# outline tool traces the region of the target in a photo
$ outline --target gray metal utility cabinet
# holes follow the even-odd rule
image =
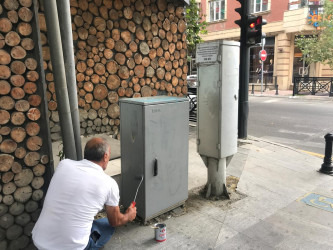
[[[239,70],[239,43],[232,41],[217,41],[199,44],[196,51],[196,60],[198,71],[198,81],[199,83],[197,101],[198,100],[197,126],[198,132],[197,149],[204,161],[207,167],[213,171],[208,170],[208,180],[207,184],[217,182],[209,180],[215,178],[222,179],[221,183],[225,184],[226,178],[226,157],[231,156],[237,152],[237,136],[238,106]],[[216,187],[216,189],[221,189],[221,187]],[[212,195],[217,190],[213,190]]]
[[[140,176],[145,176],[137,196],[137,215],[146,221],[183,204],[188,197],[188,140],[189,128],[188,124],[189,114],[188,110],[189,104],[187,99],[183,98],[163,96],[139,98],[132,98],[120,99],[120,118],[121,122],[120,126],[121,144],[121,174],[122,178],[121,193],[121,203],[127,208],[133,200],[140,180]]]

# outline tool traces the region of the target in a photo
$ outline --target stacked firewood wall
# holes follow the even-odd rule
[[[32,228],[39,215],[41,206],[40,202],[44,195],[44,182],[49,181],[45,177],[49,167],[49,154],[48,137],[44,135],[47,120],[45,104],[43,97],[45,92],[41,79],[44,75],[41,71],[41,58],[38,43],[38,32],[37,28],[38,20],[34,12],[36,0],[2,0],[0,4],[0,181],[0,249],[29,249],[32,245],[30,237]]]
[[[187,51],[183,2],[171,0],[70,0],[71,5],[72,25],[76,65],[76,74],[81,125],[81,134],[108,133],[119,139],[120,110],[119,105],[119,98],[126,97],[143,97],[159,95],[165,95],[182,96],[187,94],[186,76],[188,71],[186,59]],[[59,119],[51,65],[49,48],[47,43],[45,19],[41,9],[40,16],[40,24],[43,48],[44,66],[46,73],[48,106],[50,113],[50,126],[53,140],[60,139]]]

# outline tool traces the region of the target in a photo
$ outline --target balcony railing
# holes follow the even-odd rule
[[[291,10],[293,10],[305,7],[306,6],[322,6],[324,4],[324,0],[289,0],[289,5],[288,9]]]

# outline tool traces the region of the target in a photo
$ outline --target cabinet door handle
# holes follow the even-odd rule
[[[153,176],[157,176],[158,174],[158,162],[156,158],[155,157],[154,164],[154,172]]]

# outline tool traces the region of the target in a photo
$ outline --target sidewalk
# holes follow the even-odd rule
[[[165,223],[167,227],[167,240],[161,244],[154,240],[154,229],[150,225],[144,226],[134,222],[119,228],[103,249],[322,249],[333,249],[333,200],[328,199],[333,197],[333,177],[322,174],[317,171],[322,164],[322,160],[285,146],[255,138],[239,141],[238,153],[234,156],[227,170],[228,175],[239,178],[237,192],[232,192],[231,200],[206,200],[198,193],[206,181],[207,175],[206,168],[196,150],[195,137],[192,133],[189,142],[189,198],[184,208],[179,208],[163,216],[159,216],[156,221]],[[300,199],[310,193],[320,194],[319,198],[314,196],[306,201],[314,206],[307,205]],[[332,212],[323,210],[324,207],[332,210]]]

